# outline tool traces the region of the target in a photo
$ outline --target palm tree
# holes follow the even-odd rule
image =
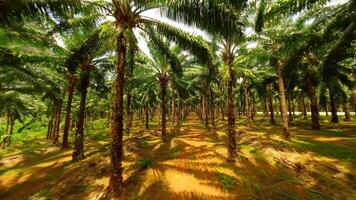
[[[228,68],[228,75],[229,77],[227,87],[228,98],[227,102],[227,106],[228,128],[228,161],[233,162],[235,161],[236,153],[236,142],[235,119],[234,105],[233,96],[233,88],[236,82],[235,73],[233,65],[237,51],[237,47],[234,42],[234,38],[228,38],[225,40],[223,40],[222,44],[223,48],[221,49],[222,59],[224,63]]]

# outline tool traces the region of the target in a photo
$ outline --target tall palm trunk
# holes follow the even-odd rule
[[[223,99],[221,102],[221,115],[222,121],[225,121],[225,102]],[[224,86],[223,85],[225,84],[223,84],[221,90],[222,96],[224,96]]]
[[[211,116],[211,123],[212,127],[215,127],[215,109],[214,100],[214,96],[213,91],[211,86],[209,87],[210,93],[210,104],[211,112],[210,110]]]
[[[343,103],[343,109],[345,116],[344,121],[351,121],[351,119],[349,109],[347,105],[347,103],[345,100]]]
[[[270,120],[271,124],[273,124],[274,126],[275,122],[274,116],[273,103],[272,89],[272,85],[270,82],[267,86],[267,93],[269,106],[270,116]]]
[[[167,142],[166,131],[166,94],[167,90],[168,78],[166,74],[161,74],[159,78],[160,82],[161,92],[161,96],[162,102],[161,107],[162,111],[161,115],[162,127],[161,132],[162,130],[161,137],[162,135],[162,140],[165,144]]]
[[[127,116],[126,123],[126,133],[130,133],[131,128],[132,124],[132,113],[131,109],[132,97],[130,90],[127,94],[127,100],[126,115]]]
[[[145,109],[145,128],[148,129],[149,127],[149,109],[148,104]]]
[[[288,114],[289,118],[288,116],[289,122],[291,122],[295,119],[293,119],[292,110],[292,103],[291,94],[289,93],[287,93],[288,110],[289,111]]]
[[[208,96],[204,102],[205,104],[205,111],[204,109],[205,113],[204,111],[205,117],[205,126],[208,127],[209,125],[209,107],[210,109],[209,103]]]
[[[251,124],[250,110],[249,101],[249,94],[247,84],[247,82],[245,78],[243,85],[244,89],[245,105],[245,110],[246,122],[246,126],[250,126]]]
[[[173,126],[175,123],[175,88],[173,82],[172,85],[172,95],[171,99],[172,97],[171,102],[171,122]]]
[[[301,94],[302,102],[303,114],[303,118],[306,119],[307,119],[307,112],[305,102],[304,96],[304,92],[302,90]]]
[[[181,103],[182,105],[181,99],[179,93],[178,94],[178,108],[177,119],[178,125],[181,125],[182,119],[182,107]]]
[[[81,160],[85,158],[84,153],[84,130],[85,110],[87,94],[87,90],[89,85],[90,77],[90,66],[86,64],[82,70],[82,73],[80,83],[80,98],[81,96],[80,102],[78,118],[77,129],[75,134],[74,149],[72,155],[72,159],[73,161],[77,161]]]
[[[68,148],[68,135],[70,124],[71,112],[73,96],[74,92],[75,84],[75,76],[74,74],[70,74],[69,76],[69,80],[68,97],[66,109],[65,123],[64,128],[62,144],[62,148]]]
[[[276,67],[278,79],[279,92],[280,104],[281,115],[283,127],[283,135],[285,139],[289,139],[290,136],[288,122],[288,113],[285,94],[284,77],[283,79],[282,65],[281,61],[278,60],[276,64]]]
[[[356,90],[354,89],[353,89],[351,94],[352,106],[353,111],[355,114],[356,116]]]
[[[264,109],[264,117],[266,117],[266,119],[269,115],[268,99],[267,95],[264,97],[264,105],[263,103]]]
[[[7,140],[9,136],[7,135],[9,132],[10,125],[11,121],[11,114],[8,110],[6,113],[6,127],[4,131],[4,133],[5,137],[3,138],[2,145],[2,149],[6,149],[5,148],[7,141]]]
[[[55,127],[53,135],[54,135],[53,140],[53,144],[57,144],[59,139],[60,124],[61,120],[61,116],[62,104],[63,104],[62,100],[60,100],[57,105],[56,117],[54,118],[56,119],[55,122]]]
[[[307,78],[307,82],[308,92],[310,100],[311,115],[312,121],[311,128],[314,130],[319,130],[320,128],[319,115],[319,111],[317,98],[316,93],[316,88],[313,82],[312,76],[309,68],[308,67]]]
[[[228,125],[228,161],[234,162],[236,157],[236,141],[235,122],[235,116],[233,98],[233,88],[235,81],[235,76],[232,64],[232,59],[228,61],[229,72],[228,91],[228,103],[227,107]]]
[[[339,123],[338,117],[337,114],[337,107],[335,97],[335,95],[332,89],[331,90],[329,86],[330,103],[332,117],[331,120],[332,123]]]
[[[123,141],[122,143],[123,135],[123,114],[124,112],[123,107],[124,85],[125,64],[126,52],[126,43],[123,31],[118,36],[117,40],[118,62],[116,69],[116,82],[114,85],[113,91],[112,98],[114,98],[112,102],[112,109],[111,130],[112,139],[111,156],[111,174],[110,178],[109,189],[111,192],[118,193],[122,186],[122,176],[123,170],[122,166],[123,152]],[[119,21],[119,19],[116,20]]]

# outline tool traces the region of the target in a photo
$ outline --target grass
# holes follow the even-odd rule
[[[231,191],[235,184],[235,180],[234,177],[230,176],[220,172],[217,173],[217,174],[219,181],[222,186],[224,190],[224,191],[228,192]]]
[[[152,158],[146,157],[148,158],[144,158],[140,160],[139,160],[135,163],[135,167],[140,170],[147,169],[151,166],[153,162]]]
[[[332,198],[325,194],[319,191],[312,189],[306,189],[306,193],[311,200],[334,200],[334,198]]]
[[[174,159],[174,158],[182,149],[182,147],[178,145],[175,146],[169,150],[168,154],[168,158],[170,159]]]
[[[348,161],[352,161],[356,160],[356,152],[355,152],[348,148],[344,147],[340,145],[323,142],[318,141],[310,139],[302,138],[298,137],[300,138],[294,139],[292,145],[303,151],[311,151],[323,156],[330,157],[334,158]]]

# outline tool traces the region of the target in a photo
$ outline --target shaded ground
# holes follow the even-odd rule
[[[217,199],[356,199],[356,179],[356,126],[352,124],[344,124],[336,129],[325,127],[320,131],[309,131],[307,125],[302,120],[293,122],[300,128],[292,127],[291,131],[294,136],[290,141],[283,141],[279,135],[281,131],[279,126],[270,126],[266,121],[258,120],[254,122],[252,128],[239,125],[239,160],[235,163],[229,163],[225,161],[226,156],[224,122],[219,122],[215,130],[206,129],[195,115],[191,115],[181,128],[173,128],[169,131],[171,140],[168,144],[161,144],[158,131],[153,128],[149,131],[134,130],[131,138],[125,140],[126,148],[124,167],[125,188],[120,199],[158,199],[162,200],[189,199]],[[109,151],[108,139],[100,141],[91,141],[86,145],[87,159],[82,162],[74,164],[70,162],[71,150],[63,150],[53,147],[28,158],[19,155],[14,158],[9,157],[2,159],[0,169],[0,199],[104,199],[109,175]]]

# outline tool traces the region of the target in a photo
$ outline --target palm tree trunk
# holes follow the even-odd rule
[[[328,111],[328,106],[326,104],[325,107],[324,106],[326,116],[329,116]]]
[[[288,112],[285,95],[285,91],[284,80],[282,70],[282,65],[281,61],[277,61],[276,66],[277,73],[278,77],[279,95],[280,99],[280,103],[281,115],[283,127],[283,135],[285,139],[289,139],[290,136],[288,122]]]
[[[308,92],[310,100],[311,115],[312,121],[311,128],[314,130],[319,130],[320,128],[319,115],[319,111],[317,98],[316,93],[316,88],[313,83],[312,76],[310,71],[308,68],[307,77],[307,82]]]
[[[212,86],[209,86],[210,96],[210,104],[211,112],[210,110],[211,116],[211,123],[212,127],[215,127],[215,111],[214,100],[214,96],[213,91],[211,87]]]
[[[149,111],[148,104],[145,109],[145,119],[146,117],[145,124],[145,128],[148,129],[149,127]]]
[[[221,104],[221,116],[223,122],[225,119],[225,106],[224,99],[222,99]],[[224,97],[224,84],[221,84],[221,96]]]
[[[356,90],[354,89],[353,89],[351,94],[352,108],[355,115],[356,115]]]
[[[245,112],[246,122],[246,126],[250,126],[251,124],[250,114],[249,99],[249,94],[247,86],[247,82],[245,79],[243,85],[244,89],[245,105]]]
[[[275,124],[274,113],[273,104],[272,87],[272,83],[268,83],[270,84],[267,84],[267,96],[269,105],[267,106],[269,106],[270,116],[270,122],[273,126]]]
[[[351,119],[349,109],[347,105],[347,103],[345,100],[343,104],[343,109],[345,116],[344,121],[351,121]]]
[[[264,117],[267,118],[269,114],[268,99],[267,94],[264,98],[264,105],[263,103],[264,109]]]
[[[74,74],[70,74],[69,76],[69,80],[68,97],[66,109],[65,123],[64,128],[62,144],[62,148],[68,148],[68,135],[70,124],[71,112],[73,96],[74,92],[75,84],[75,76]]]
[[[302,102],[303,111],[303,115],[304,117],[302,118],[307,119],[307,112],[305,102],[304,96],[304,92],[302,90],[301,94]]]
[[[171,122],[174,127],[175,121],[175,88],[173,83],[172,85],[172,95],[171,99],[172,97],[171,102]]]
[[[181,125],[182,119],[182,110],[181,99],[179,93],[178,94],[178,108],[177,119],[178,125]]]
[[[166,74],[162,74],[159,79],[160,80],[161,94],[162,103],[161,106],[162,111],[161,115],[162,127],[161,132],[162,140],[165,144],[167,142],[166,131],[166,93],[168,81],[168,78]]]
[[[294,120],[293,117],[292,112],[292,108],[291,103],[292,105],[291,100],[292,102],[291,98],[291,94],[289,93],[287,93],[287,97],[288,109],[289,113],[288,111],[289,115],[288,113],[289,118],[288,116],[289,122],[292,122]]]
[[[232,61],[228,63],[229,69],[229,73],[230,77],[228,83],[228,103],[227,107],[228,125],[228,161],[233,162],[235,161],[236,155],[236,141],[235,122],[234,104],[233,101],[233,88],[235,81],[235,75],[233,70]]]
[[[8,145],[12,144],[11,143],[11,142],[13,131],[15,120],[13,116],[10,118],[10,127],[8,139]]]
[[[10,125],[11,115],[9,111],[7,111],[6,114],[6,127],[4,133],[5,137],[3,138],[2,145],[2,149],[5,149],[6,144],[8,136],[7,135],[8,131],[9,132]]]
[[[81,72],[83,72],[80,82],[80,97],[81,95],[79,110],[77,128],[75,136],[74,147],[74,149],[72,155],[72,159],[73,161],[77,161],[81,160],[85,158],[84,153],[84,129],[85,111],[87,92],[87,91],[89,84],[89,76],[90,78],[89,72],[90,66],[85,66],[85,69]]]
[[[131,117],[132,113],[131,108],[132,98],[130,90],[127,94],[127,101],[126,116],[127,116],[126,123],[126,133],[130,133],[131,128],[132,124],[132,115]]]
[[[117,40],[118,62],[116,66],[116,82],[113,89],[112,94],[112,98],[114,98],[112,102],[112,109],[111,132],[112,137],[111,154],[111,172],[109,186],[109,191],[115,193],[119,193],[122,186],[122,182],[123,178],[122,176],[123,170],[122,166],[123,152],[123,141],[122,143],[123,135],[123,115],[124,111],[123,107],[124,85],[124,80],[126,56],[126,42],[122,31],[118,36]],[[119,21],[119,19],[116,20]]]
[[[53,144],[57,144],[59,139],[60,124],[61,118],[62,101],[61,99],[58,103],[57,107],[56,116],[56,120],[54,132]]]
[[[205,104],[205,113],[204,111],[205,117],[205,126],[208,127],[209,125],[209,107],[210,109],[208,98],[208,96],[204,102]]]
[[[331,122],[334,123],[339,123],[338,117],[337,114],[337,108],[336,101],[335,99],[333,90],[329,88],[330,101],[331,111],[332,117]]]
[[[53,117],[49,120],[48,125],[48,127],[46,139],[49,139],[50,137],[51,131],[52,133],[53,121]]]

